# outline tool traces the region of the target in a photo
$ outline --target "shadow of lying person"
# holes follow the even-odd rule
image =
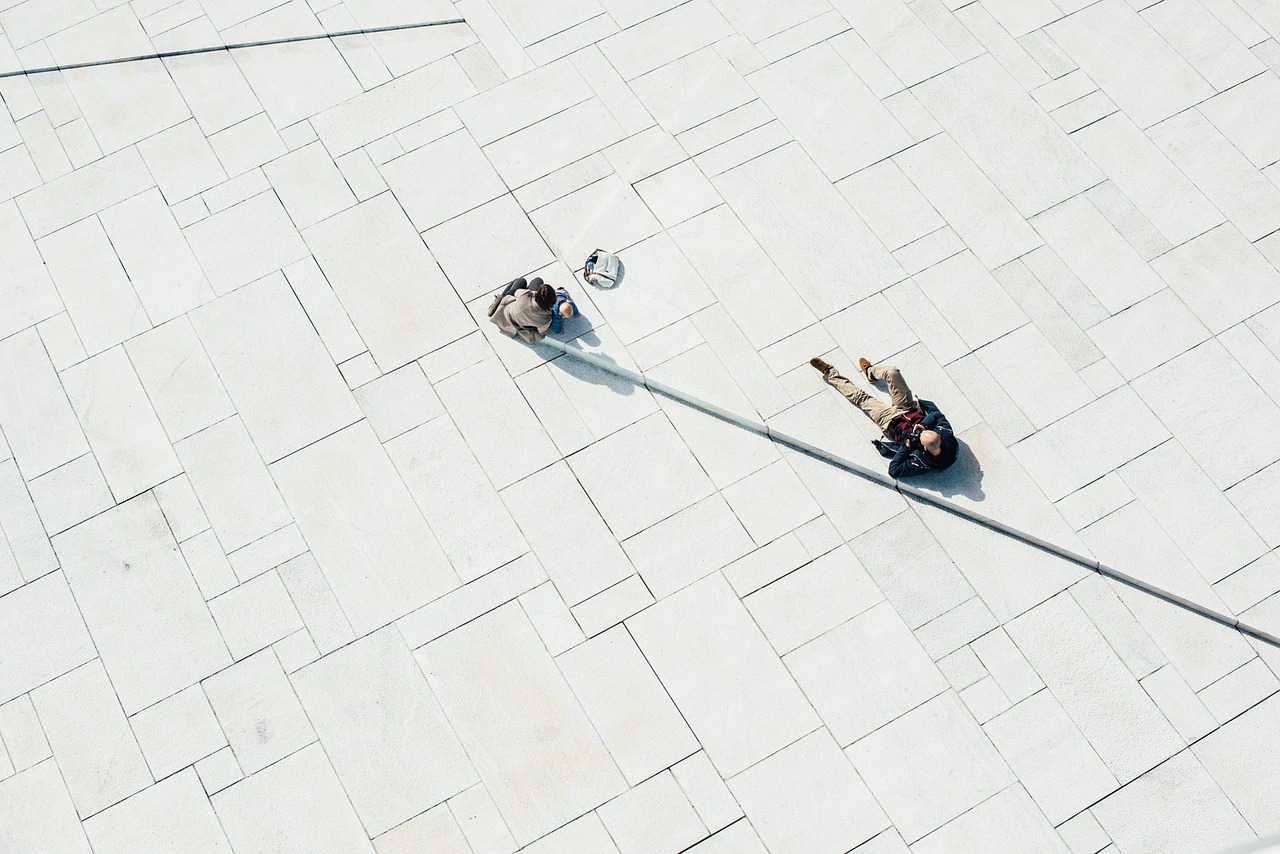
[[[978,457],[964,441],[957,436],[958,447],[956,461],[945,470],[909,479],[910,485],[925,491],[936,492],[944,497],[961,496],[977,502],[985,500],[986,494],[982,487],[983,471]]]

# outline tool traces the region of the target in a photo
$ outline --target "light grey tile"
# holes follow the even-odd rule
[[[905,85],[910,86],[934,76],[955,65],[957,59],[906,3],[898,0],[877,4],[856,3],[849,0],[837,0],[833,4],[884,63]]]
[[[1280,682],[1261,658],[1255,658],[1198,692],[1199,698],[1220,723],[1225,723],[1280,689]]]
[[[705,48],[668,63],[631,81],[630,85],[637,96],[660,126],[672,134],[679,134],[755,99],[756,95],[736,70],[712,48]]]
[[[231,659],[154,498],[142,495],[56,537],[54,544],[96,645],[126,712],[132,713],[224,667]],[[120,601],[145,609],[149,616],[146,621],[120,620]]]
[[[497,360],[490,358],[436,384],[435,389],[450,415],[495,487],[501,489],[559,459],[560,455],[515,386]],[[486,389],[484,394],[476,394],[478,388]]]
[[[605,39],[600,46],[625,80],[630,80],[720,39],[732,32],[732,28],[712,3],[698,0],[691,5],[682,4]]]
[[[27,482],[28,491],[46,532],[55,535],[111,507],[115,502],[105,479],[93,454],[87,454]],[[22,582],[16,562],[9,563],[5,587],[16,586]],[[13,560],[0,552],[0,560]]]
[[[187,227],[184,231],[190,246],[199,260],[215,291],[222,295],[288,265],[306,256],[309,252],[274,192],[263,192]]]
[[[593,637],[647,608],[654,603],[654,598],[639,575],[633,575],[573,607],[572,613],[587,637]]]
[[[1270,783],[1274,778],[1277,744],[1267,735],[1277,723],[1280,701],[1273,696],[1196,743],[1192,751],[1212,777],[1225,792],[1235,807],[1259,834],[1274,833],[1280,826],[1280,817],[1275,800],[1268,795]]]
[[[752,550],[753,544],[750,536],[723,498],[713,495],[644,530],[621,544],[644,580],[647,587],[657,598],[661,598],[719,569]]]
[[[742,817],[743,811],[730,791],[704,752],[699,752],[672,767],[672,773],[707,828],[714,833]]]
[[[1103,321],[1089,330],[1089,335],[1125,379],[1134,379],[1205,340],[1211,335],[1200,320],[1172,290],[1164,289]]]
[[[65,371],[62,376],[64,386],[116,500],[123,501],[182,472],[182,468],[135,372],[123,348],[117,347],[99,354]]]
[[[823,850],[845,850],[859,845],[889,825],[889,820],[826,730],[819,729],[732,778],[729,785],[745,810],[747,816],[772,851],[799,852]]]
[[[737,773],[818,726],[818,718],[724,579],[715,574],[667,598],[630,620],[632,635],[722,775]]]
[[[947,682],[890,604],[882,602],[786,656],[787,665],[812,701],[839,744],[848,746],[947,689]]]
[[[1233,504],[1263,538],[1269,547],[1275,548],[1280,543],[1280,521],[1269,511],[1273,506],[1274,490],[1280,477],[1280,467],[1273,464],[1236,484],[1224,492]]]
[[[875,236],[797,145],[786,145],[713,179],[713,182],[766,251],[817,315],[825,316],[904,277],[900,267]],[[857,283],[849,283],[844,272],[851,267],[860,270]]]
[[[1013,785],[947,824],[913,846],[913,850],[926,854],[939,854],[943,852],[978,849],[988,845],[996,848],[1021,847],[1053,854],[1068,854],[1068,848],[1021,786]]]
[[[370,835],[376,835],[476,782],[475,771],[399,633],[389,627],[329,655],[297,672],[291,679],[309,716],[325,743],[326,752]],[[349,725],[354,719],[365,722],[356,729]]]
[[[1257,168],[1268,166],[1280,159],[1280,149],[1274,141],[1280,131],[1273,118],[1280,103],[1280,80],[1274,72],[1261,69],[1255,57],[1250,54],[1251,73],[1256,75],[1208,100],[1199,109]]]
[[[1117,780],[1125,784],[1180,750],[1183,742],[1108,645],[1103,636],[1069,595],[1060,595],[1006,625],[1011,637]],[[1081,673],[1077,663],[1086,658],[1093,663],[1088,674]]]
[[[1221,222],[1224,218],[1195,185],[1126,115],[1118,113],[1075,132],[1072,137],[1104,171],[1107,175],[1172,244],[1178,245]]]
[[[1121,476],[1201,574],[1210,582],[1216,582],[1266,553],[1267,546],[1222,494],[1191,456],[1176,442],[1167,442],[1118,469]]]
[[[98,218],[89,217],[39,240],[37,244],[78,332],[87,353],[94,354],[147,330],[152,325],[136,295],[112,245]]]
[[[1221,92],[1265,70],[1264,64],[1248,50],[1248,46],[1236,38],[1225,22],[1220,21],[1209,8],[1196,0],[1174,0],[1174,3],[1157,3],[1143,10],[1141,15],[1158,32],[1209,82]],[[1246,15],[1235,6],[1236,14]],[[1214,3],[1219,9],[1226,4]]]
[[[839,548],[788,574],[744,598],[744,603],[780,655],[787,654],[883,601],[883,596],[857,561],[847,549]],[[816,646],[825,649],[837,641],[830,639]],[[811,650],[807,657],[822,654]],[[848,634],[842,627],[836,634]]]
[[[603,854],[618,854],[618,849],[598,815],[594,813],[589,813],[521,849],[523,854],[554,854],[561,851],[591,851]],[[470,849],[458,849],[457,854],[470,854]],[[380,849],[378,854],[385,854]]]
[[[210,611],[234,658],[242,659],[303,628],[302,621],[277,573],[268,571],[209,601]]]
[[[84,834],[58,765],[50,759],[0,782],[0,805],[7,815],[23,815],[23,822],[7,822],[0,829],[0,842],[13,850],[59,850],[74,854],[90,854],[91,850]]]
[[[1030,216],[1067,199],[1103,179],[1099,171],[1025,93],[1022,88],[992,57],[980,57],[912,88],[914,93],[1024,216]]]
[[[1179,754],[1093,807],[1091,811],[1120,850],[1156,850],[1171,845],[1207,849],[1229,845],[1248,837],[1252,831],[1235,807],[1189,749]],[[1198,808],[1189,811],[1181,805],[1194,802]]]
[[[1226,488],[1249,476],[1271,461],[1268,454],[1259,455],[1250,448],[1215,440],[1221,429],[1221,420],[1212,408],[1193,405],[1199,390],[1219,387],[1232,389],[1232,410],[1251,413],[1252,441],[1257,448],[1274,447],[1273,442],[1280,441],[1280,426],[1271,427],[1276,406],[1215,339],[1186,352],[1136,381],[1132,384],[1142,398],[1220,488]]]
[[[951,137],[943,134],[921,143],[896,156],[894,161],[980,260],[990,268],[994,268],[1028,252],[1041,244],[1039,237],[1013,205]]]
[[[98,654],[62,573],[50,573],[0,598],[0,623],[6,648],[28,650],[26,655],[6,656],[0,668],[0,700],[7,702],[94,658]]]
[[[765,67],[750,76],[750,83],[829,179],[838,180],[910,146],[913,140],[832,47],[823,42]],[[843,129],[857,126],[861,132],[852,139]]]
[[[151,785],[151,775],[126,720],[107,674],[100,661],[92,661],[32,691],[32,698],[43,728],[77,811],[83,817],[88,817]]]
[[[1102,215],[1086,196],[1080,195],[1036,216],[1033,223],[1045,240],[1062,258],[1109,314],[1114,314],[1161,290],[1164,284],[1124,238]]]
[[[330,362],[320,341],[284,277],[272,275],[204,307],[195,314],[195,325],[232,398],[266,459],[271,462],[361,418],[361,412],[335,371],[323,369]],[[293,381],[297,365],[320,365],[322,370],[312,372],[305,386]]]
[[[1013,774],[956,696],[948,691],[906,713],[845,749],[847,754],[904,839],[914,842],[1014,782]]]
[[[633,574],[634,568],[567,465],[560,463],[549,467],[503,490],[502,497],[535,552],[549,569],[549,574],[568,604],[574,605]],[[546,495],[555,495],[557,504],[555,515],[534,512]]]
[[[943,316],[949,321],[970,349],[977,349],[1025,324],[1026,317],[978,258],[970,252],[961,252],[915,275],[914,279]]]
[[[850,542],[850,547],[910,628],[917,629],[971,598],[973,592],[967,581],[921,520],[914,513],[902,513]]]
[[[837,187],[889,249],[896,250],[943,226],[946,222],[911,182],[893,158],[875,164],[853,174],[837,183]],[[899,158],[912,156],[904,154]]]
[[[215,811],[235,851],[250,854],[265,854],[273,850],[289,854],[302,854],[329,846],[360,854],[372,854],[373,849],[321,746],[315,743],[225,789],[211,797]]]
[[[519,606],[511,603],[418,650],[417,658],[481,777],[516,839],[527,843],[626,789],[624,780]],[[476,677],[477,671],[493,673],[491,681]],[[527,785],[534,776],[540,785]],[[492,702],[496,692],[503,699]]]
[[[4,276],[0,283],[0,291],[6,303],[5,318],[0,324],[0,334],[6,337],[34,323],[56,315],[63,310],[57,291],[16,204],[9,200],[0,205],[0,238],[6,246]]]
[[[1280,273],[1266,259],[1231,223],[1220,226],[1175,248],[1151,263],[1153,267],[1213,334],[1217,334],[1274,304],[1280,294]],[[1223,293],[1230,293],[1230,299],[1222,299]]]
[[[683,718],[625,628],[618,626],[558,656],[557,663],[627,780],[634,784],[698,750],[698,745]]]
[[[622,854],[638,854],[659,850],[681,850],[705,836],[706,830],[671,773],[663,772],[634,787],[599,808],[597,813]]]
[[[264,172],[297,227],[306,228],[355,204],[355,197],[321,144],[311,143],[264,165]]]
[[[439,417],[387,443],[387,450],[453,567],[463,581],[469,581],[524,554],[529,547],[450,418]]]
[[[131,716],[129,722],[154,777],[163,779],[226,746],[226,739],[201,687],[193,685]]]
[[[358,636],[386,624],[457,586],[458,577],[368,424],[356,424],[315,443],[273,465],[272,473],[298,520],[298,524],[345,613]],[[340,491],[331,487],[334,482],[344,484]]]
[[[1280,223],[1280,188],[1263,174],[1198,110],[1186,110],[1150,129],[1148,135],[1167,156],[1249,240],[1256,240],[1274,231]]]
[[[628,537],[707,496],[712,489],[711,482],[662,414],[651,416],[600,441],[570,458],[570,465],[617,537]]]
[[[471,849],[448,805],[442,803],[384,833],[372,841],[378,854],[411,854],[416,851],[437,850],[442,854],[471,854]]]
[[[208,800],[194,768],[166,779],[121,803],[88,819],[83,827],[95,851],[104,854],[123,854],[136,849],[137,841],[143,838],[162,839],[182,850],[208,852],[212,854],[231,854],[232,850]]]
[[[1023,465],[1052,501],[1058,500],[1167,439],[1169,432],[1132,389],[1125,387],[1105,396],[1019,442],[1010,449],[1016,459]]]
[[[1213,88],[1130,6],[1121,0],[1109,0],[1089,7],[1048,26],[1047,32],[1102,88],[1142,128],[1148,127],[1213,94]]]
[[[985,724],[983,728],[1042,812],[1053,823],[1060,823],[1119,788],[1118,782],[1049,690],[1041,690]]]
[[[504,194],[506,188],[467,131],[458,131],[395,159],[384,165],[381,170],[393,192],[404,207],[416,230],[423,231]]]

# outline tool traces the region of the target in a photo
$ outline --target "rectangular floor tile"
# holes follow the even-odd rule
[[[899,266],[875,236],[798,145],[785,145],[713,179],[714,184],[816,315],[824,316],[906,277]],[[844,272],[851,267],[860,270],[856,283],[850,283]]]
[[[1106,0],[1049,25],[1046,31],[1140,127],[1146,128],[1213,94],[1213,88],[1128,4],[1120,0]]]
[[[991,56],[977,58],[912,88],[914,93],[1022,214],[1029,216],[1051,207],[1101,181],[1104,176]]]
[[[182,469],[169,441],[123,348],[117,347],[99,354],[67,370],[62,377],[68,395],[86,432],[95,456],[117,501],[124,501],[155,485],[181,473]]]
[[[1110,770],[1122,784],[1136,778],[1183,747],[1180,738],[1117,657],[1085,613],[1070,597],[1060,595],[1010,623],[1007,628],[1012,638]],[[1083,675],[1076,663],[1087,657],[1093,664],[1089,673]]]
[[[297,672],[292,680],[337,772],[370,834],[374,836],[475,783],[477,779],[466,755],[399,633],[389,627],[346,647]],[[359,728],[350,726],[353,720],[364,721]]]
[[[116,695],[101,662],[94,661],[64,675],[32,692],[32,699],[77,811],[83,817],[88,817],[151,785],[151,775],[125,718]]]
[[[231,848],[194,769],[189,769],[164,780],[85,822],[85,832],[93,844],[94,850],[103,854],[125,854],[136,849],[139,839],[162,839],[182,850],[208,852],[212,854],[231,854]]]
[[[195,326],[246,425],[268,463],[274,461],[363,417],[283,276],[271,276],[201,308],[194,316]],[[306,384],[293,382],[294,371],[301,365],[313,366]]]
[[[517,605],[511,603],[422,648],[415,654],[514,837],[527,843],[616,795],[625,788],[624,780],[530,624]],[[477,674],[492,673],[492,680]]]
[[[719,771],[727,776],[741,771],[820,724],[809,704],[721,575],[713,575],[667,598],[633,618],[628,627]]]
[[[0,424],[23,477],[32,479],[80,456],[90,449],[37,331],[30,328],[0,341]]]
[[[683,718],[626,629],[618,626],[575,647],[557,657],[557,663],[625,777],[633,785],[698,750],[698,743]]]
[[[306,854],[328,848],[363,854],[372,854],[373,849],[320,744],[314,744],[216,794],[211,798],[215,811],[235,851],[250,854]]]
[[[228,664],[231,659],[155,500],[144,494],[58,536],[53,543],[126,713],[132,713],[187,686]],[[121,620],[119,614],[120,601],[132,602],[131,607],[144,608],[150,617],[145,621]]]
[[[846,748],[847,754],[902,836],[914,842],[1004,788],[1016,778],[955,694],[947,691]]]
[[[51,573],[0,598],[0,629],[6,648],[27,650],[27,654],[6,656],[0,664],[0,702],[7,702],[94,658],[96,651],[64,577],[59,573]]]
[[[459,585],[458,578],[381,445],[367,424],[357,424],[319,441],[273,465],[272,473],[329,583],[358,636],[398,618]]]

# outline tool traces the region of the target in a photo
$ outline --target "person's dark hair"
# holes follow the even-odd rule
[[[557,296],[556,290],[551,284],[543,283],[537,290],[535,294],[535,303],[541,308],[547,310],[551,310],[554,306]]]

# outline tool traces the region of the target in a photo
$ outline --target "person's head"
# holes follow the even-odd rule
[[[919,435],[919,444],[928,457],[929,463],[936,468],[947,468],[954,462],[958,453],[958,443],[954,436],[925,429]]]
[[[570,301],[566,300],[559,305],[559,313],[562,318],[571,318],[575,316],[576,312],[573,305]]]
[[[940,434],[935,431],[926,429],[920,432],[919,437],[920,444],[924,451],[932,456],[936,457],[940,455],[942,451],[942,439]]]
[[[549,311],[554,307],[556,301],[557,295],[555,288],[549,284],[543,283],[536,289],[534,298],[536,305],[540,308]]]

